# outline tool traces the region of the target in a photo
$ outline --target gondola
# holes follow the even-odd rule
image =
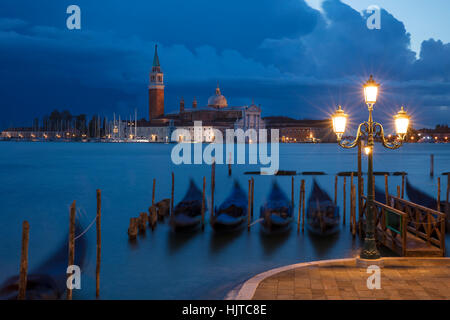
[[[248,202],[247,195],[242,189],[237,181],[235,181],[233,188],[230,194],[226,199],[219,207],[215,212],[210,221],[211,225],[215,231],[232,231],[237,229],[243,226],[248,213]]]
[[[419,205],[435,210],[437,209],[437,200],[418,189],[414,187],[409,183],[408,179],[406,179],[406,192],[408,197],[410,201]],[[440,206],[441,208],[445,208],[445,201],[441,201]]]
[[[291,202],[279,186],[277,182],[274,182],[268,199],[264,205],[260,209],[260,218],[263,219],[262,226],[262,231],[265,233],[280,233],[288,231],[290,227],[291,223],[293,219],[293,208]]]
[[[66,283],[67,279],[68,253],[68,241],[64,240],[64,244],[48,259],[37,268],[33,270],[27,275],[26,300],[56,300],[64,298],[67,287]],[[0,288],[0,299],[5,300],[16,300],[18,296],[18,291],[19,275],[11,277],[4,282]],[[83,269],[83,264],[85,259],[87,243],[84,235],[75,241],[75,255],[74,264]],[[81,226],[77,221],[75,231],[75,235],[81,234],[82,230]],[[64,239],[68,239],[67,235]]]
[[[325,191],[321,189],[315,179],[314,179],[311,193],[308,199],[308,206],[306,215],[307,221],[307,226],[309,231],[315,234],[321,235],[321,236],[334,234],[339,231],[339,225],[340,219],[339,208]]]
[[[195,184],[191,178],[188,191],[182,200],[176,205],[170,218],[170,223],[172,230],[176,232],[183,231],[194,231],[200,226],[201,222],[202,197],[202,193]]]

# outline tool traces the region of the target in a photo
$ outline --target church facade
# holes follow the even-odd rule
[[[155,53],[149,79],[149,123],[145,126],[140,126],[137,130],[137,136],[157,142],[169,142],[172,132],[176,129],[181,128],[192,131],[195,121],[202,121],[204,135],[201,140],[205,142],[210,142],[214,141],[214,136],[212,133],[215,128],[225,134],[226,129],[241,129],[245,131],[249,129],[253,129],[257,130],[266,128],[264,121],[261,117],[261,107],[256,105],[252,102],[250,105],[238,106],[229,106],[227,98],[222,94],[218,84],[213,95],[208,100],[206,105],[200,106],[195,98],[192,103],[192,107],[186,109],[184,99],[181,98],[178,112],[166,114],[164,110],[164,75],[160,65],[157,49],[155,45]],[[199,141],[197,136],[194,141]]]

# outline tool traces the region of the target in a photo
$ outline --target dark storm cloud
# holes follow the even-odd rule
[[[324,1],[322,13],[310,8],[301,0],[271,1],[241,1],[233,0],[225,2],[198,0],[188,2],[179,0],[135,2],[131,5],[121,1],[76,1],[82,10],[82,31],[70,31],[65,28],[65,11],[70,1],[30,1],[21,6],[11,1],[3,1],[0,5],[0,57],[1,79],[0,94],[3,98],[1,126],[17,123],[24,116],[27,125],[34,116],[40,116],[56,108],[91,114],[120,112],[126,116],[137,107],[141,116],[146,116],[147,100],[146,86],[155,43],[159,43],[160,58],[166,79],[166,110],[175,111],[182,95],[188,102],[196,96],[201,106],[213,92],[217,79],[231,105],[248,104],[252,98],[262,105],[264,115],[283,114],[300,118],[325,117],[336,104],[342,104],[356,112],[361,111],[361,83],[373,72],[383,83],[383,96],[379,105],[390,112],[403,103],[413,109],[428,108],[426,123],[432,124],[438,120],[448,122],[450,63],[449,45],[435,40],[424,41],[419,60],[409,48],[410,38],[402,22],[383,10],[381,30],[369,30],[366,25],[367,12],[363,15],[337,0]]]

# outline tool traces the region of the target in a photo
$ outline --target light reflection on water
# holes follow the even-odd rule
[[[294,224],[289,234],[271,237],[262,234],[257,223],[248,234],[246,229],[233,234],[216,235],[208,225],[204,232],[188,235],[173,234],[166,223],[159,224],[153,233],[149,229],[144,237],[140,236],[135,244],[129,242],[126,234],[129,218],[147,210],[151,201],[152,179],[157,178],[156,201],[170,197],[170,173],[175,172],[175,203],[183,197],[191,176],[200,187],[204,175],[207,179],[208,201],[210,193],[210,166],[204,165],[174,166],[170,160],[171,145],[145,144],[8,143],[0,143],[0,213],[1,217],[0,282],[17,272],[20,259],[21,222],[25,219],[29,220],[31,227],[29,257],[31,270],[48,256],[66,238],[68,227],[68,208],[73,199],[86,214],[83,219],[85,227],[94,218],[96,205],[95,189],[102,188],[102,250],[101,297],[113,299],[208,299],[223,298],[230,289],[257,273],[288,264],[314,260],[350,257],[357,253],[361,243],[359,239],[353,239],[349,231],[349,204],[347,199],[347,223],[336,236],[328,238],[315,237],[307,232],[298,234]],[[450,145],[436,145],[412,144],[395,151],[385,150],[377,145],[374,157],[376,171],[407,171],[410,182],[435,197],[437,190],[436,177],[443,172],[450,171]],[[280,144],[280,169],[301,171],[324,171],[328,175],[316,177],[319,183],[333,198],[334,194],[334,176],[337,172],[356,170],[356,150],[343,150],[333,144]],[[233,179],[238,179],[245,190],[249,176],[243,172],[259,170],[257,165],[233,165],[233,177],[229,179],[227,165],[217,165],[215,205],[221,204],[230,191]],[[95,228],[87,233],[90,245],[86,263],[82,271],[82,291],[74,293],[76,298],[95,299]],[[273,176],[255,176],[255,216],[269,191]],[[308,199],[312,180],[312,176],[295,176],[295,202],[298,203],[300,179],[305,179]],[[291,177],[276,177],[289,198]],[[435,153],[435,178],[429,176],[429,156]],[[402,178],[390,176],[389,189],[395,191]],[[339,178],[338,203],[342,207],[342,178]],[[384,188],[384,177],[376,177],[377,186]],[[441,198],[445,199],[445,179],[441,179],[442,191]],[[347,197],[351,188],[347,177]],[[367,167],[363,156],[363,170]],[[447,249],[450,240],[447,235]]]

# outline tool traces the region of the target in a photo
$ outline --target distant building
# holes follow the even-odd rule
[[[237,106],[229,106],[227,98],[222,94],[218,83],[214,94],[208,100],[206,106],[199,106],[195,97],[192,103],[192,108],[186,108],[184,98],[181,98],[180,103],[179,112],[165,114],[164,109],[164,76],[160,64],[156,45],[152,68],[150,73],[149,92],[149,122],[145,124],[141,124],[137,130],[136,136],[142,138],[146,138],[152,141],[165,141],[170,140],[174,128],[186,128],[189,130],[193,129],[194,121],[202,121],[204,132],[203,141],[212,141],[212,136],[210,133],[215,129],[221,130],[225,134],[225,129],[242,129],[244,130],[253,129],[257,130],[266,128],[261,116],[261,108],[253,103],[251,105]],[[172,130],[164,128],[172,126]]]
[[[164,115],[164,75],[161,69],[157,50],[157,46],[155,46],[155,51],[153,63],[152,68],[150,75],[149,88],[149,120],[151,121],[155,119]]]
[[[293,142],[336,142],[336,137],[331,128],[329,120],[298,120],[287,117],[281,117],[266,117],[264,120],[268,129],[278,129],[280,142],[286,143]]]

